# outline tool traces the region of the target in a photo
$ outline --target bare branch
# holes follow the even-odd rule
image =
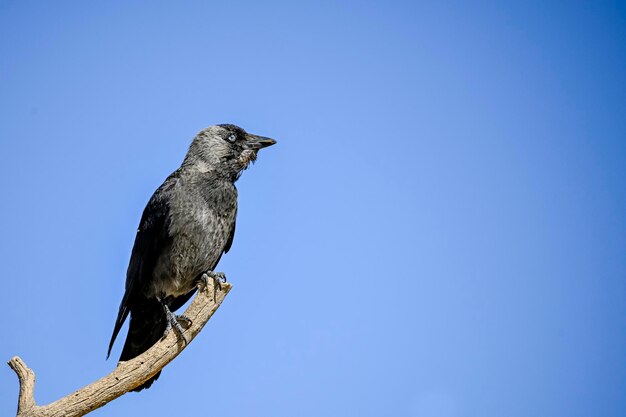
[[[17,417],[75,417],[82,416],[102,406],[137,387],[157,373],[176,357],[186,347],[173,330],[143,354],[127,362],[120,362],[113,372],[67,396],[45,406],[37,406],[34,399],[34,391],[35,373],[18,357],[13,357],[8,363],[18,376],[20,386]],[[213,280],[209,280],[207,288],[198,292],[192,302],[184,313],[192,322],[191,326],[185,330],[185,334],[190,342],[194,339],[220,305],[231,288],[230,283],[222,283],[222,290],[215,291]]]

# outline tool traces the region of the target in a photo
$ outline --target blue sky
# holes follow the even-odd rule
[[[3,180],[0,216],[2,270],[0,358],[20,355],[37,373],[36,398],[40,404],[55,400],[108,373],[116,364],[104,357],[124,285],[125,272],[139,216],[152,192],[180,163],[194,134],[210,124],[231,123],[278,140],[239,181],[240,206],[235,244],[219,265],[235,286],[223,305],[197,339],[163,373],[151,390],[127,395],[93,413],[99,416],[163,415],[268,416],[408,416],[431,417],[622,416],[626,414],[626,12],[624,2],[177,2],[4,2],[0,2],[0,175]],[[16,405],[18,381],[6,365],[0,376],[0,415],[13,415]]]

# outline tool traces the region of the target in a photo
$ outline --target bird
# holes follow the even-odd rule
[[[234,124],[221,124],[205,128],[195,136],[180,167],[174,171],[152,195],[143,212],[136,235],[127,270],[124,294],[121,301],[107,353],[107,359],[125,319],[130,315],[129,329],[119,360],[127,361],[144,353],[172,329],[186,342],[181,323],[189,325],[189,319],[173,313],[191,298],[201,283],[212,278],[218,286],[225,281],[225,274],[214,271],[222,255],[231,249],[235,232],[238,193],[235,183],[241,175],[257,158],[258,150],[276,144],[275,139],[251,134]],[[159,377],[159,373],[132,391],[140,391],[150,386]]]

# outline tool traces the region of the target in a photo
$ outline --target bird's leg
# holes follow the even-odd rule
[[[186,346],[189,342],[187,338],[184,333],[184,330],[179,320],[185,323],[185,328],[188,328],[191,324],[191,320],[184,315],[178,316],[173,314],[165,302],[161,298],[157,298],[161,304],[165,313],[166,317],[166,328],[164,334],[164,338],[172,328],[183,341]]]
[[[208,287],[208,280],[212,279],[214,283],[213,290],[213,299],[216,300],[217,289],[222,290],[222,286],[221,284],[226,282],[226,275],[222,272],[207,271],[200,276],[197,281],[196,284],[202,291]]]

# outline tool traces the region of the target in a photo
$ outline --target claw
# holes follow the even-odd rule
[[[192,324],[192,320],[187,317],[188,316],[182,315],[177,315],[176,318],[177,322],[180,324],[183,329],[187,330]]]
[[[179,321],[186,323],[186,329],[191,325],[191,320],[184,315],[178,316],[172,313],[167,304],[160,299],[158,299],[162,306],[164,310],[166,317],[166,328],[163,337],[164,339],[169,332],[169,331],[173,329],[186,346],[190,342],[184,333],[184,330]]]
[[[197,283],[198,287],[202,290],[208,288],[208,280],[212,279],[214,284],[213,287],[213,299],[216,300],[217,292],[218,288],[222,292],[222,283],[227,282],[225,274],[222,272],[218,272],[208,271],[203,273],[199,279]]]

